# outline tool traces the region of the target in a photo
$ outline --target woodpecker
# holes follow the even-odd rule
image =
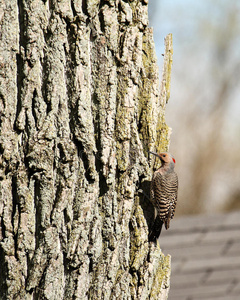
[[[150,199],[153,205],[157,212],[157,216],[151,230],[149,237],[150,241],[156,240],[160,235],[163,223],[165,225],[166,231],[169,227],[170,221],[174,216],[177,199],[178,183],[178,176],[174,170],[175,164],[175,159],[171,154],[166,152],[157,154],[157,153],[149,151],[149,153],[154,155],[161,160],[161,167],[156,171],[154,173],[152,178],[150,194]]]

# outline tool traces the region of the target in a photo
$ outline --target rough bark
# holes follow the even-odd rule
[[[166,52],[164,78],[160,94],[158,70],[153,41],[152,29],[148,28],[147,1],[56,0],[2,0],[0,11],[0,124],[1,128],[0,145],[0,258],[0,299],[166,299],[169,285],[170,259],[162,254],[159,246],[148,242],[148,231],[154,211],[147,197],[153,161],[149,165],[148,150],[166,150],[169,142],[169,131],[164,118],[165,105],[169,96],[169,78],[171,62],[171,49]]]

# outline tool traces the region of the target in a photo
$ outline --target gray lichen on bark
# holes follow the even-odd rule
[[[152,29],[148,28],[147,1],[92,1],[69,0],[57,1],[23,0],[17,1],[2,1],[0,13],[0,124],[1,128],[0,145],[0,238],[1,272],[0,277],[0,299],[166,299],[169,286],[170,262],[169,257],[165,257],[157,245],[148,243],[148,232],[149,220],[152,213],[146,194],[151,172],[147,153],[149,149],[167,149],[169,140],[168,128],[164,118],[166,100],[159,91],[159,75],[154,47]],[[162,91],[167,85],[163,82]]]

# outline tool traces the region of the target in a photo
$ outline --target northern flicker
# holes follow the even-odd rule
[[[158,170],[154,172],[151,184],[150,199],[153,205],[157,212],[157,216],[153,225],[148,239],[152,241],[157,239],[160,235],[163,223],[166,229],[169,229],[170,219],[174,216],[177,199],[178,183],[178,176],[174,170],[175,164],[175,159],[171,154],[166,152],[158,154],[154,152],[148,152],[158,157],[161,161],[161,166]]]

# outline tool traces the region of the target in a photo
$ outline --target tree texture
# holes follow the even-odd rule
[[[166,50],[164,64],[163,80],[160,89],[158,70],[154,47],[152,29],[148,28],[147,1],[79,0],[2,0],[0,11],[0,217],[0,299],[166,299],[169,287],[170,258],[162,254],[158,245],[148,242],[148,231],[153,215],[153,210],[148,198],[149,188],[154,160],[149,161],[148,150],[167,150],[169,141],[169,130],[165,122],[164,113],[169,94],[171,63],[171,35],[166,40]]]

